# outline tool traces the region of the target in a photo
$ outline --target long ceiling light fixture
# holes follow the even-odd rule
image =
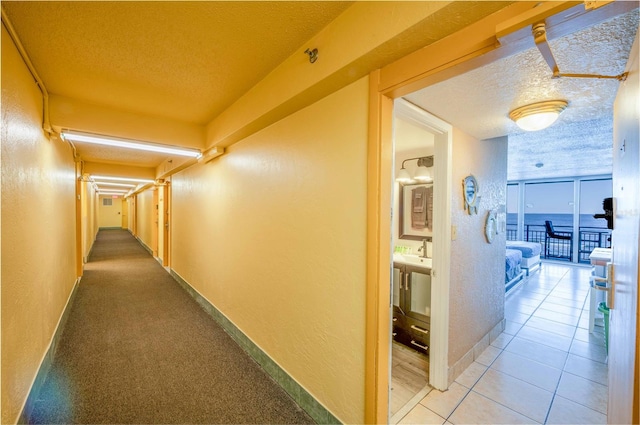
[[[98,192],[101,193],[128,193],[130,190],[113,189],[107,188],[98,188]]]
[[[522,129],[526,131],[537,131],[548,127],[554,123],[562,112],[566,109],[568,102],[563,100],[553,100],[551,101],[545,101],[523,106],[515,109],[510,112],[509,117]]]
[[[101,176],[103,175],[91,175],[90,178],[95,182],[101,180],[113,181],[120,182],[126,182],[147,183],[154,183],[154,180],[150,179],[131,178],[127,177]]]
[[[201,150],[184,148],[179,148],[165,145],[161,145],[138,141],[107,136],[64,130],[61,134],[62,139],[74,142],[95,144],[109,146],[169,154],[197,158],[201,156]]]
[[[128,194],[127,193],[117,192],[98,192],[98,195],[105,196],[117,197],[120,196],[124,197]]]
[[[104,181],[95,181],[93,182],[99,186],[108,186],[121,187],[132,188],[137,186],[134,184],[119,183]]]

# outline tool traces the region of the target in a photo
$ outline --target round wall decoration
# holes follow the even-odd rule
[[[477,210],[479,201],[479,187],[478,183],[476,179],[473,175],[469,175],[463,179],[462,185],[463,185],[464,206],[467,210],[469,214],[477,214]]]
[[[493,211],[488,211],[488,212],[485,224],[485,235],[488,243],[492,243],[495,235],[497,235],[498,232],[497,213]]]

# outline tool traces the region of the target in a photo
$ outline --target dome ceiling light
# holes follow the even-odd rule
[[[520,107],[513,110],[509,113],[509,117],[522,129],[526,131],[537,131],[548,127],[554,123],[562,112],[567,108],[569,102],[562,100],[553,100],[549,101],[540,102]]]

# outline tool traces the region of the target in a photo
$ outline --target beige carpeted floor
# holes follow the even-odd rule
[[[79,287],[50,372],[29,419],[30,423],[111,423],[116,424],[199,423],[259,424],[274,423],[313,423],[312,419],[276,384],[170,276],[126,230],[102,230],[99,234]]]

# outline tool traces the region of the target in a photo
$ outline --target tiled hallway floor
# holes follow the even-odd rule
[[[607,419],[607,358],[601,317],[597,322],[594,333],[589,334],[589,277],[592,270],[588,267],[567,265],[556,263],[544,263],[542,268],[506,297],[505,307],[506,329],[444,393],[434,389],[412,410],[400,420],[400,424],[500,424],[531,423],[564,424],[605,424]]]

